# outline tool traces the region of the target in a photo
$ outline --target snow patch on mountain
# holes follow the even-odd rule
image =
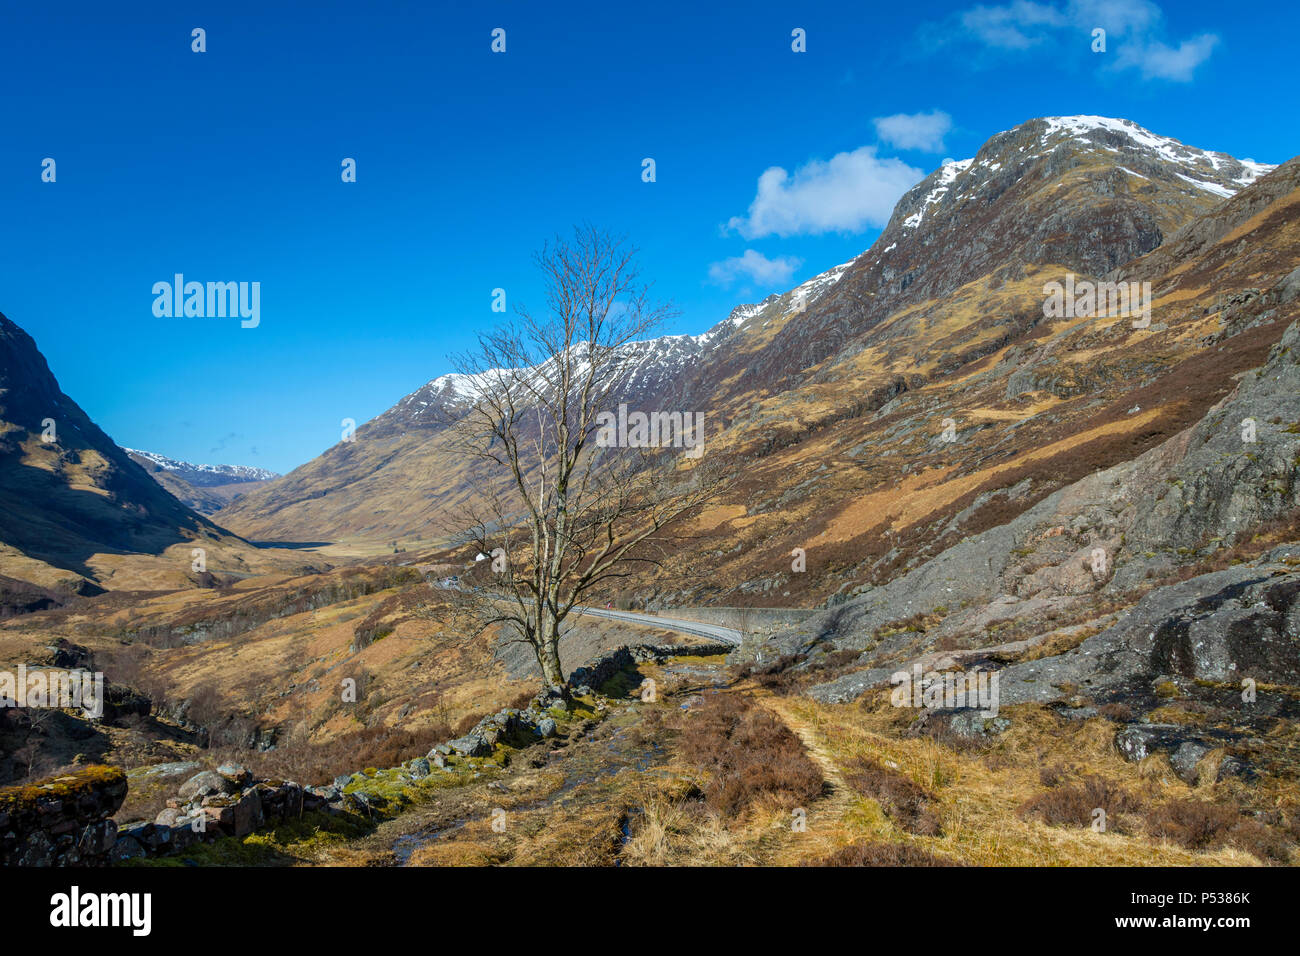
[[[921,207],[904,221],[903,228],[914,228],[920,225],[929,206],[939,202],[952,186],[960,174],[966,171],[974,161],[974,157],[959,161],[948,159],[944,160],[938,173],[938,179],[936,185],[931,188],[922,201]]]
[[[630,396],[659,389],[685,372],[690,364],[701,361],[748,321],[784,301],[788,309],[801,295],[805,308],[826,294],[861,257],[856,257],[808,280],[786,293],[770,295],[758,303],[736,305],[726,318],[703,333],[667,335],[627,344],[623,347],[622,392]],[[495,378],[489,371],[479,376],[451,373],[437,377],[404,398],[380,417],[406,425],[444,423],[474,403],[476,395]],[[552,360],[527,370],[526,376],[510,371],[510,376],[532,381],[539,390],[546,390],[553,377]],[[578,363],[575,374],[580,378],[582,365]],[[573,347],[579,350],[586,348],[583,343]]]
[[[1199,188],[1227,198],[1277,167],[1249,160],[1239,160],[1225,153],[1208,151],[1187,145],[1172,138],[1158,135],[1130,120],[1090,115],[1045,117],[1044,142],[1071,139],[1096,145],[1097,134],[1118,134],[1129,141],[1131,150],[1140,153],[1144,152],[1161,160],[1178,165],[1189,171],[1200,172],[1202,177],[1179,176]],[[1220,174],[1231,186],[1206,180],[1202,176]],[[1114,146],[1101,144],[1106,151],[1119,152]]]
[[[792,290],[792,295],[798,297],[801,293],[806,303],[810,303],[821,297],[834,285],[839,282],[844,275],[862,256],[858,256],[806,281]]]
[[[196,464],[138,449],[124,448],[123,450],[134,457],[142,459],[191,483],[208,485],[270,480],[279,477],[278,473],[266,469],[249,466],[222,464]]]

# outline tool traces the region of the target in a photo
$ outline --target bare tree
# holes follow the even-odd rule
[[[565,684],[559,651],[560,627],[584,598],[655,560],[657,535],[669,524],[712,497],[720,483],[710,461],[692,459],[671,448],[618,448],[597,440],[600,427],[609,421],[648,333],[673,313],[671,306],[654,301],[636,266],[636,251],[622,240],[590,227],[580,227],[571,240],[550,243],[535,256],[546,288],[546,310],[541,316],[517,306],[514,320],[480,336],[477,349],[455,360],[472,394],[472,408],[453,427],[455,443],[486,466],[469,513],[466,537],[490,563],[491,583],[459,598],[481,629],[495,625],[534,649],[546,686]]]

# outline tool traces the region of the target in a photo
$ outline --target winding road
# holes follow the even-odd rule
[[[680,633],[712,639],[733,646],[740,646],[743,636],[740,630],[723,626],[695,621],[687,621],[633,612],[574,605],[572,613],[601,617],[676,631]],[[453,590],[466,590],[460,586],[452,587],[438,580],[428,580],[431,587]]]
[[[667,629],[690,635],[708,638],[734,646],[739,646],[743,636],[740,630],[723,626],[694,621],[686,621],[632,612],[580,606],[575,606],[574,611],[581,614],[608,618],[643,625]]]

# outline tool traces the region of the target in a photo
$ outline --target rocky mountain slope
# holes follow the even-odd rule
[[[1176,585],[1179,593],[1215,593],[1224,586],[1208,579],[1221,549],[1251,542],[1270,521],[1282,521],[1281,539],[1300,531],[1294,520],[1300,503],[1300,346],[1300,270],[1294,271],[1271,299],[1277,306],[1262,311],[1274,325],[1282,313],[1292,317],[1265,365],[1242,376],[1236,389],[1197,424],[1131,460],[1090,475],[1054,493],[1009,522],[966,538],[913,570],[824,612],[822,616],[776,637],[774,646],[782,653],[806,653],[815,647],[860,650],[875,670],[857,669],[821,690],[832,698],[861,693],[899,661],[953,641],[973,650],[1002,643],[998,635],[1017,625],[1046,640],[1061,619],[1102,620],[1105,605],[1127,606],[1171,576],[1181,579],[1204,569],[1208,582]],[[1254,640],[1236,642],[1240,663],[1267,651]],[[1300,666],[1292,634],[1288,662],[1281,669]],[[1226,659],[1214,675],[1189,671],[1188,676],[1225,678]],[[1293,559],[1278,566],[1285,584]],[[1242,581],[1260,574],[1244,565]],[[1276,622],[1274,641],[1290,626]],[[1276,672],[1259,678],[1276,682]]]
[[[94,575],[86,561],[97,552],[124,551],[156,553],[183,541],[214,541],[223,535],[219,528],[189,510],[159,486],[62,391],[31,337],[6,317],[0,315],[0,541],[9,555],[19,554],[33,564],[65,573],[40,572],[38,581],[77,588]]]
[[[818,367],[833,355],[842,362],[874,339],[914,340],[907,319],[879,329],[884,320],[953,295],[979,279],[992,291],[1022,279],[1032,265],[1054,266],[1083,275],[1100,275],[1155,248],[1170,234],[1274,168],[1194,148],[1154,134],[1126,120],[1082,116],[1033,120],[993,137],[970,159],[946,163],[902,197],[881,236],[861,257],[827,275],[826,295],[805,314],[791,311],[795,290],[767,306],[751,320],[769,331],[756,345],[733,355],[727,368],[707,373],[713,382],[730,382],[729,395],[761,394],[798,376],[815,381],[836,379],[834,366]],[[940,366],[972,355],[957,350],[958,341],[923,342],[936,350]],[[707,380],[686,391],[720,398]]]

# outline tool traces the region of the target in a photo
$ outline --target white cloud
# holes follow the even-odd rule
[[[923,177],[922,172],[894,158],[879,159],[874,146],[864,146],[850,152],[839,152],[828,161],[814,160],[796,169],[793,176],[781,167],[769,167],[758,179],[756,195],[745,217],[731,217],[726,228],[751,239],[769,235],[785,236],[834,232],[856,232],[872,226],[884,226],[897,200]]]
[[[1158,29],[1163,14],[1159,6],[1151,0],[1072,0],[1069,7],[1069,18],[1074,24],[1088,28],[1101,27],[1107,30],[1108,35],[1136,35],[1147,34]]]
[[[951,115],[937,109],[927,113],[899,114],[873,119],[877,134],[881,141],[901,149],[916,149],[934,153],[942,152],[944,148],[944,137],[952,128]]]
[[[1033,0],[1014,0],[1002,5],[978,5],[957,14],[942,23],[930,25],[923,33],[935,47],[970,41],[991,50],[1020,51],[1038,47],[1050,40],[1059,45],[1074,43],[1081,51],[1090,49],[1092,30],[1099,28],[1106,31],[1108,50],[1106,63],[1115,69],[1136,69],[1144,79],[1161,79],[1179,82],[1190,82],[1197,67],[1209,58],[1219,39],[1210,32],[1171,44],[1164,39],[1164,17],[1162,9],[1152,0],[1067,0],[1057,3],[1040,3]]]
[[[1195,68],[1208,59],[1218,42],[1218,37],[1211,33],[1180,42],[1176,49],[1158,41],[1152,41],[1141,47],[1133,46],[1126,47],[1119,51],[1118,66],[1134,66],[1140,70],[1144,78],[1157,78],[1180,82],[1190,82]]]
[[[760,285],[769,286],[787,283],[795,271],[803,264],[801,259],[790,257],[781,257],[770,259],[753,249],[748,249],[740,256],[713,263],[709,268],[709,278],[720,285],[730,285],[740,278],[745,277]]]
[[[1053,7],[1025,0],[1016,0],[1010,4],[998,7],[992,7],[980,5],[962,13],[960,19],[961,26],[987,46],[1004,49],[1025,49],[1042,41],[1040,30],[1044,27],[1061,27],[1065,21],[1064,14]]]

